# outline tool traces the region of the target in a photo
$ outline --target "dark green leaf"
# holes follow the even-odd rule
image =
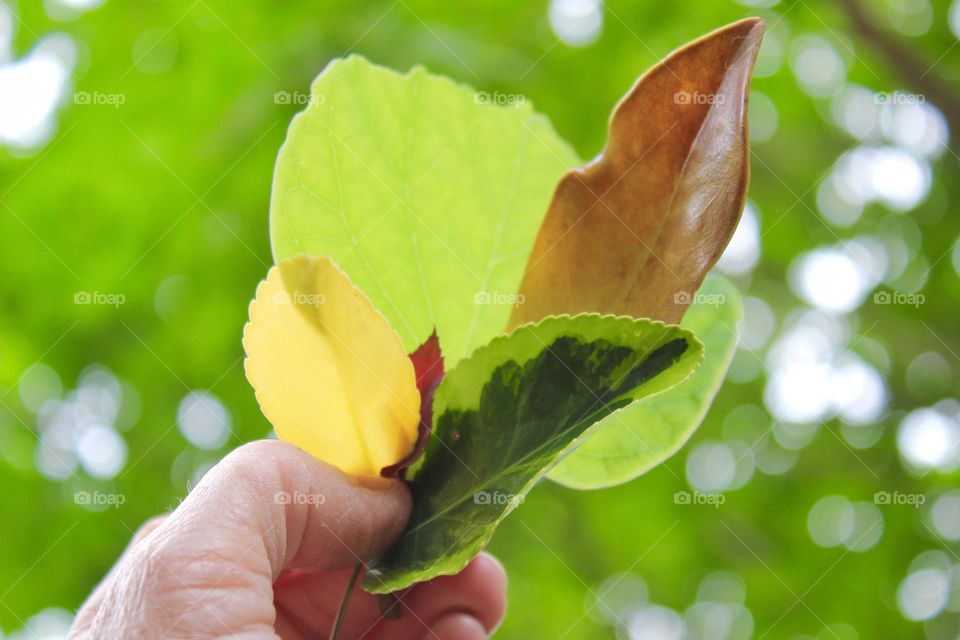
[[[689,331],[654,321],[590,314],[573,317],[551,317],[535,325],[525,325],[508,336],[498,337],[450,370],[436,394],[434,433],[413,484],[414,508],[407,531],[369,572],[363,586],[371,592],[389,592],[438,575],[457,573],[486,544],[498,524],[544,474],[605,417],[641,398],[676,385],[688,376],[702,359],[702,345]]]

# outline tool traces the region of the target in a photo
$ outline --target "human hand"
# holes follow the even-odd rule
[[[173,513],[150,521],[137,532],[127,550],[79,611],[70,638],[268,638],[299,639],[327,638],[354,567],[379,555],[401,534],[409,516],[411,497],[403,482],[372,479],[364,484],[282,441],[258,441],[239,448],[214,467]],[[400,593],[392,606],[401,618],[387,621],[375,596],[354,590],[340,638],[382,640],[472,640],[486,638],[505,615],[507,577],[497,561],[482,553],[458,575],[440,577]]]

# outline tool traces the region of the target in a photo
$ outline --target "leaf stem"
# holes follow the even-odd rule
[[[334,621],[330,636],[330,640],[338,640],[340,632],[351,597],[363,567],[363,564],[358,564],[354,569],[348,582]]]

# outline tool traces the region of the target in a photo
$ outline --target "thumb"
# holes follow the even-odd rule
[[[290,444],[275,440],[262,440],[240,447],[209,471],[181,505],[160,527],[153,538],[157,554],[171,561],[182,555],[195,556],[191,549],[214,547],[222,551],[259,556],[266,562],[273,581],[284,570],[327,572],[355,566],[379,556],[402,532],[410,513],[410,495],[403,483],[379,478],[358,479],[347,475]]]
[[[355,566],[379,555],[402,532],[410,513],[410,494],[402,482],[377,479],[361,482],[282,441],[258,441],[237,449],[209,471],[181,505],[146,537],[135,543],[80,613],[70,637],[166,637],[182,632],[199,638],[244,632],[272,634],[274,618],[273,584],[283,571],[328,572]]]

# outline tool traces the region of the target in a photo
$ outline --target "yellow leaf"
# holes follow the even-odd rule
[[[265,417],[272,423],[279,437],[352,475],[378,475],[381,469],[402,459],[413,448],[417,434],[420,399],[412,364],[406,354],[399,336],[365,296],[329,258],[300,255],[271,268],[249,308],[250,320],[244,330],[245,370]]]

